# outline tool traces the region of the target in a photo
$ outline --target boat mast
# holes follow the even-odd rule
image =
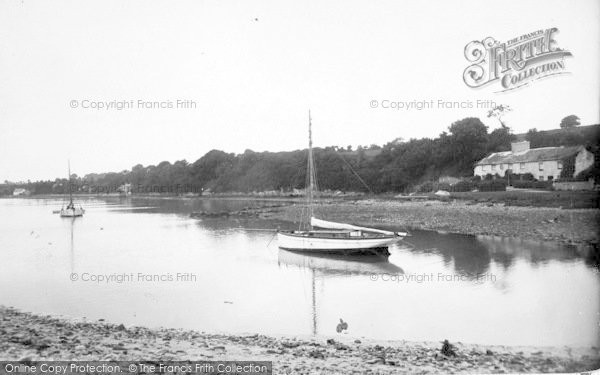
[[[72,192],[71,181],[70,164],[70,160],[68,160],[68,176],[69,194],[70,203],[71,207],[73,203]]]
[[[312,128],[310,110],[309,111],[309,138],[308,161],[308,177],[309,183],[307,187],[307,195],[309,215],[309,226],[310,224],[310,220],[313,216],[313,198],[314,200],[313,194],[315,186],[314,175],[314,165],[312,147]]]

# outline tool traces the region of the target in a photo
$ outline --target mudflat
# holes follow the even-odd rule
[[[323,202],[315,210],[316,214],[322,214],[329,220],[372,226],[384,226],[443,231],[461,234],[484,235],[492,235],[568,243],[597,245],[600,241],[600,209],[566,209],[555,207],[528,207],[508,206],[503,203],[477,202],[458,200],[448,200],[400,201],[389,199],[364,200]],[[296,203],[273,209],[265,209],[261,216],[291,221],[299,220],[302,203]]]

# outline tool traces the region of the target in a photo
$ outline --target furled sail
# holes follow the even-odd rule
[[[378,229],[363,227],[353,225],[344,223],[340,223],[322,220],[311,216],[311,226],[316,227],[327,229],[348,230],[359,230],[366,231],[388,235],[407,235],[404,233],[399,233],[401,232],[396,233],[391,231],[387,231]]]

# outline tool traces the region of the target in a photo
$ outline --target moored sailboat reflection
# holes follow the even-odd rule
[[[279,249],[278,258],[278,263],[289,266],[295,266],[312,270],[316,272],[318,276],[323,277],[334,276],[367,275],[386,273],[386,274],[397,275],[405,273],[402,268],[394,264],[389,262],[387,255],[355,255],[319,254],[308,254]]]
[[[339,277],[347,277],[360,275],[367,276],[371,276],[377,274],[400,275],[405,273],[401,267],[389,262],[387,255],[355,255],[321,254],[313,253],[309,254],[279,249],[278,256],[278,262],[279,266],[294,267],[301,269],[310,271],[311,308],[310,312],[311,316],[311,331],[313,335],[318,334],[318,307],[316,283],[318,278],[323,284],[328,278]]]

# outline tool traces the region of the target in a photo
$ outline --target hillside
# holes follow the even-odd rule
[[[336,147],[316,148],[314,154],[320,190],[360,191],[377,193],[406,191],[425,181],[436,180],[441,176],[472,177],[474,163],[493,152],[510,150],[510,142],[519,139],[529,139],[532,148],[538,147],[583,144],[598,154],[600,139],[600,125],[537,132],[535,128],[524,134],[512,135],[508,128],[500,128],[488,133],[487,127],[477,118],[466,118],[455,122],[436,138],[411,139],[407,141],[397,139],[382,146],[360,147],[356,149]],[[193,163],[182,160],[172,163],[165,161],[155,166],[136,165],[130,170],[89,175],[74,178],[75,191],[97,193],[116,192],[119,186],[132,183],[133,192],[156,192],[177,194],[189,192],[198,193],[209,189],[213,192],[291,191],[305,187],[307,149],[285,152],[256,152],[249,150],[237,155],[218,150],[211,150]],[[0,185],[0,194],[10,194],[15,187],[24,187],[36,194],[63,193],[68,186],[66,179]]]
[[[570,145],[589,144],[597,145],[600,144],[600,124],[595,125],[579,126],[571,128],[563,129],[562,128],[543,131],[537,131],[536,129],[532,129],[525,133],[515,134],[516,140],[521,141],[527,140],[530,141],[530,147],[534,148],[541,147],[548,147],[565,145],[566,146]]]

